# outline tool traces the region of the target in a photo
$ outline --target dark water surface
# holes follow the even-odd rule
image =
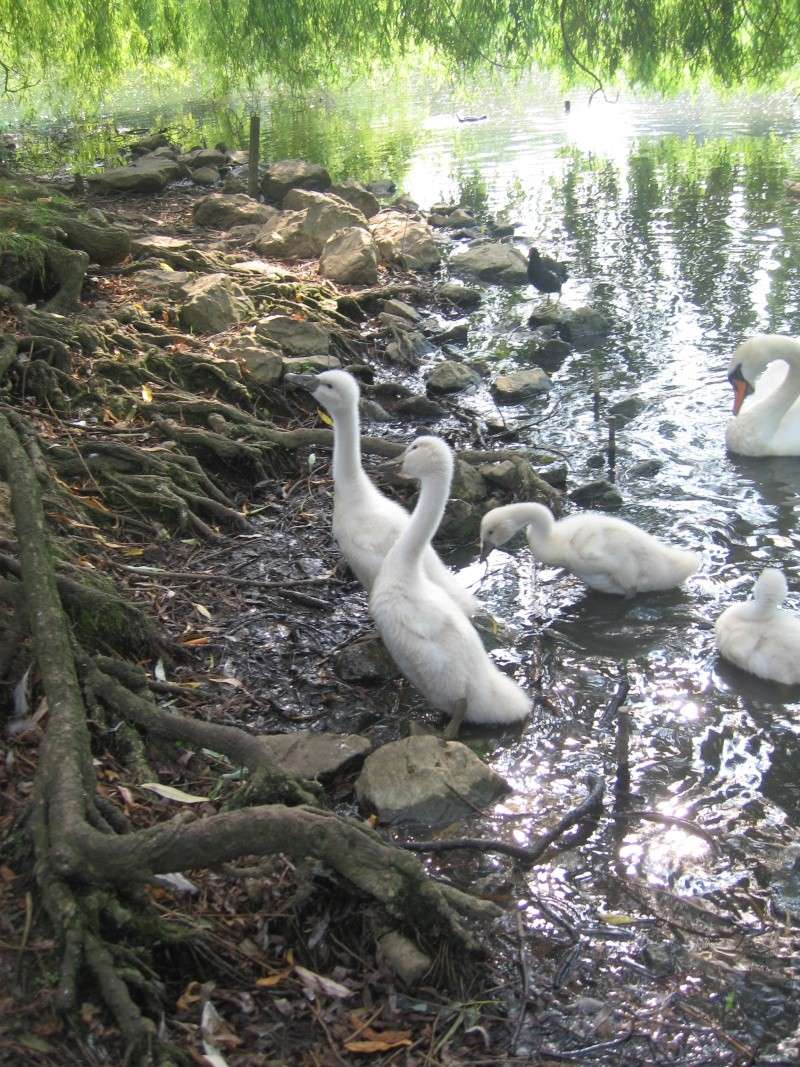
[[[629,676],[631,791],[638,807],[690,820],[713,834],[720,847],[685,829],[652,821],[614,819],[569,861],[550,863],[528,875],[530,925],[547,924],[535,901],[547,897],[576,925],[609,923],[608,913],[637,916],[637,902],[620,889],[621,877],[638,880],[662,913],[679,915],[672,933],[708,964],[681,988],[698,991],[745,1041],[770,1045],[793,1028],[800,885],[791,868],[800,851],[800,691],[759,681],[719,662],[713,646],[712,622],[729,603],[744,598],[764,565],[782,567],[789,581],[791,606],[800,610],[800,459],[741,460],[726,454],[723,434],[732,401],[724,370],[735,344],[754,331],[800,334],[800,200],[787,195],[783,182],[800,171],[800,109],[791,96],[605,101],[576,92],[566,114],[562,95],[541,84],[528,83],[470,98],[405,86],[315,100],[311,110],[287,101],[264,119],[269,155],[313,158],[330,165],[335,177],[391,177],[425,208],[438,199],[466,197],[475,206],[518,222],[521,241],[534,241],[571,265],[562,301],[569,306],[591,303],[612,317],[609,340],[592,351],[574,353],[552,372],[553,392],[537,409],[503,409],[507,418],[534,421],[521,440],[568,456],[571,487],[603,473],[607,415],[619,402],[635,398],[635,416],[618,430],[617,481],[625,502],[620,515],[700,553],[703,569],[682,591],[623,600],[588,592],[571,575],[535,564],[520,543],[467,570],[493,612],[514,628],[519,678],[539,681],[544,698],[519,738],[486,741],[485,752],[518,789],[506,811],[559,811],[583,798],[587,770],[614,778],[616,717],[606,728],[597,725],[624,666]],[[515,367],[533,291],[487,287],[484,305],[470,316],[469,358],[486,359],[493,370]],[[245,145],[245,113],[197,106],[191,119],[199,136]],[[671,893],[721,916],[710,942],[692,939],[695,916],[674,912]],[[631,980],[631,943],[608,941],[603,962],[623,985]],[[494,411],[487,389],[462,401],[479,416]],[[662,462],[656,474],[636,476],[633,464],[654,458]],[[128,125],[150,125],[153,111],[123,115]],[[593,382],[602,395],[602,418],[593,419]],[[488,115],[482,122],[459,123],[461,111]]]

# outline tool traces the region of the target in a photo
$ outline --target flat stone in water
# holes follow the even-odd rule
[[[522,403],[543,393],[549,391],[552,387],[551,381],[545,371],[537,367],[533,367],[529,369],[499,375],[492,384],[492,392],[498,404],[506,403],[512,404]]]
[[[453,281],[449,281],[440,286],[438,290],[438,296],[460,307],[472,307],[481,303],[482,299],[482,294],[480,290],[466,286],[460,282]]]
[[[395,406],[396,413],[403,418],[412,417],[426,419],[442,418],[446,413],[445,409],[439,404],[427,397],[421,396],[412,396],[402,400]]]
[[[569,494],[570,499],[582,505],[596,507],[600,509],[615,509],[621,507],[623,502],[622,495],[614,484],[605,479],[596,479],[578,487]]]
[[[633,478],[644,477],[651,477],[658,473],[664,465],[662,460],[653,458],[640,461],[633,464],[626,470],[626,475]]]
[[[364,758],[372,746],[368,739],[354,734],[344,734],[324,733],[302,730],[286,734],[272,735],[260,735],[260,740],[285,770],[289,773],[308,780],[323,779],[334,775]]]
[[[511,790],[504,779],[481,761],[468,747],[458,742],[449,742],[433,736],[415,736],[386,744],[368,757],[356,784],[356,793],[361,806],[377,813],[381,821],[396,824],[420,824],[432,827],[442,826],[474,813],[476,808],[484,809]]]
[[[486,281],[502,284],[520,285],[527,284],[527,261],[520,251],[510,245],[498,242],[489,242],[453,254],[449,262],[454,271],[476,276]]]
[[[426,377],[426,389],[433,394],[442,394],[458,392],[462,392],[475,386],[480,383],[480,377],[476,372],[466,365],[452,361],[443,361],[433,367]]]

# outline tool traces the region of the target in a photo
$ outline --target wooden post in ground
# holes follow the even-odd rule
[[[260,144],[260,114],[254,113],[250,115],[249,138],[249,158],[248,181],[248,195],[257,200],[259,193],[259,166]]]

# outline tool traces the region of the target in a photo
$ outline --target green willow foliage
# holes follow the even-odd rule
[[[219,84],[250,88],[266,75],[288,84],[307,85],[340,80],[378,61],[424,47],[462,71],[488,65],[514,71],[539,64],[592,84],[624,76],[631,84],[666,88],[704,77],[723,85],[770,83],[795,64],[800,44],[800,0],[573,0],[309,0],[0,0],[0,89],[18,91],[39,80],[80,86],[88,93],[139,62],[161,58],[202,64]]]

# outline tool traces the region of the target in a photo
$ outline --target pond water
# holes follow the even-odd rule
[[[712,834],[721,848],[684,829],[651,821],[612,822],[566,863],[553,862],[527,876],[527,921],[547,925],[536,901],[545,898],[574,924],[600,922],[603,911],[636,914],[638,905],[619,888],[622,877],[648,889],[669,913],[674,896],[701,903],[721,919],[706,955],[717,967],[697,985],[747,1042],[770,1045],[795,1025],[796,940],[791,928],[800,900],[790,867],[800,852],[800,691],[760,681],[720,662],[714,648],[712,622],[728,604],[745,597],[765,564],[785,570],[792,607],[800,611],[800,459],[741,460],[726,453],[723,433],[733,401],[725,370],[735,344],[753,332],[800,333],[800,200],[787,195],[784,182],[799,170],[800,106],[792,97],[681,98],[668,101],[623,97],[613,103],[576,91],[566,112],[562,93],[540,81],[463,96],[406,85],[315,99],[312,107],[285,100],[265,116],[265,146],[272,157],[299,156],[327,163],[336,177],[391,178],[425,208],[440,198],[456,198],[517,223],[521,247],[533,242],[570,265],[562,300],[568,306],[590,303],[609,315],[613,326],[607,341],[591,351],[573,353],[551,372],[553,392],[537,409],[504,409],[505,418],[530,424],[519,440],[569,457],[571,487],[605,473],[606,416],[622,401],[632,402],[633,417],[617,430],[616,478],[625,503],[618,514],[700,553],[703,570],[680,591],[625,600],[587,592],[574,577],[534,563],[521,542],[465,570],[495,615],[513,627],[518,675],[543,696],[520,737],[482,739],[482,750],[519,790],[505,811],[558,810],[581,800],[587,770],[615,778],[615,723],[598,725],[623,669],[630,679],[630,789],[638,807],[690,820]],[[525,320],[539,299],[528,288],[487,288],[482,307],[470,315],[468,358],[487,358],[495,369],[515,368]],[[245,146],[245,111],[198,105],[177,110],[119,112],[119,125],[182,124],[208,139]],[[629,983],[631,944],[605,947],[602,965]],[[464,408],[482,416],[494,409],[485,389],[463,399]],[[53,144],[53,124],[30,139],[45,159]],[[641,460],[659,460],[655,474],[636,473]],[[461,111],[487,116],[479,122],[459,122]],[[601,395],[601,418],[594,418],[594,385]],[[734,944],[736,956],[727,972],[723,958]],[[478,869],[489,874],[498,864],[485,858]]]

